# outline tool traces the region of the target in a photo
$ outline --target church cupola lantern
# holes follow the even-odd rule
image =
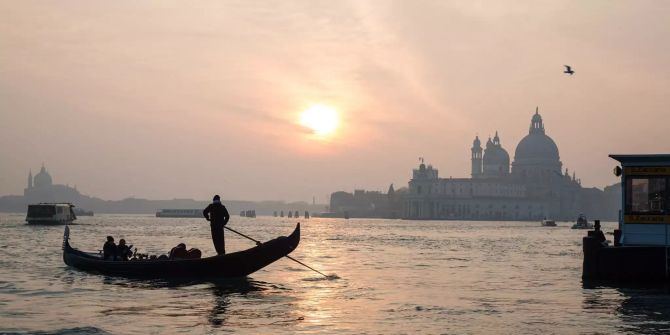
[[[543,124],[541,115],[539,113],[539,109],[540,108],[536,107],[536,113],[533,115],[529,132],[531,134],[537,133],[541,133],[544,134],[545,132]]]

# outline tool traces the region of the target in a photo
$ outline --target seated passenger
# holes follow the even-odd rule
[[[107,240],[103,247],[103,259],[106,260],[116,260],[117,252],[117,247],[112,236],[107,236]]]
[[[184,243],[179,243],[176,247],[172,248],[169,254],[169,259],[183,259],[188,258],[188,254]]]
[[[131,252],[132,245],[128,246],[127,247],[126,242],[124,239],[120,239],[119,243],[117,247],[117,259],[120,260],[127,261],[132,255],[132,250]]]
[[[199,249],[195,248],[192,248],[187,251],[187,258],[192,259],[197,259],[201,258],[202,253],[201,252]]]

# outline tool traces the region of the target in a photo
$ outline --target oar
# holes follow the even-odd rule
[[[283,256],[299,264],[304,266],[313,271],[327,278],[331,278],[330,277],[319,271],[288,255]],[[256,243],[256,245],[261,245],[259,244],[263,243],[246,235],[226,226],[223,227],[231,231]]]

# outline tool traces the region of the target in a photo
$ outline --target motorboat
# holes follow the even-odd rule
[[[543,219],[541,222],[541,226],[548,227],[556,227],[557,225],[555,221],[553,220],[547,219]]]
[[[43,224],[47,225],[66,224],[72,223],[77,218],[73,210],[74,205],[67,203],[40,203],[28,205],[26,220],[28,224]]]
[[[586,215],[580,214],[578,218],[576,223],[570,228],[573,229],[593,229],[593,224],[589,223],[585,216]]]

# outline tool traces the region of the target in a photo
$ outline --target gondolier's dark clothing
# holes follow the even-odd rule
[[[210,223],[212,239],[217,254],[221,255],[225,254],[224,226],[228,223],[230,216],[225,206],[217,201],[209,205],[203,210],[203,214]]]

